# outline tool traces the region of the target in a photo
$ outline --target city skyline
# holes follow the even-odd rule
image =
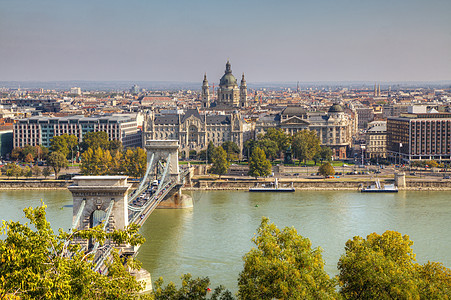
[[[222,75],[227,58],[231,61],[233,74],[238,77],[244,72],[248,82],[334,82],[350,81],[373,82],[406,81],[446,81],[451,79],[451,18],[451,2],[438,0],[430,1],[413,1],[401,0],[394,3],[387,1],[367,2],[353,0],[345,1],[283,1],[279,2],[261,1],[228,1],[227,5],[196,0],[190,2],[176,1],[153,2],[149,1],[95,1],[62,2],[54,0],[32,1],[0,1],[0,61],[1,70],[0,81],[146,81],[201,82],[204,72],[210,81],[217,82]]]

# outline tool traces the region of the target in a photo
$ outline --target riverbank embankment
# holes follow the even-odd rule
[[[330,178],[332,179],[284,179],[279,181],[280,187],[289,187],[293,186],[297,190],[354,190],[358,191],[362,187],[370,184],[374,184],[374,180],[362,178],[354,179]],[[184,186],[183,190],[247,190],[252,187],[270,184],[274,181],[267,179],[257,179],[239,178],[211,179],[213,178],[193,178],[190,184]],[[72,182],[72,180],[20,180],[0,180],[0,190],[45,189],[66,189]],[[426,191],[428,190],[445,191],[451,190],[451,180],[418,180],[406,179],[406,187],[399,190]],[[393,179],[382,179],[381,183],[385,183],[389,184],[393,183]]]
[[[279,186],[284,187],[293,187],[297,190],[353,190],[358,191],[364,186],[374,184],[374,180],[368,179],[342,179],[335,178],[331,179],[307,179],[279,180]],[[266,179],[261,179],[257,180],[253,179],[240,179],[236,178],[230,179],[199,179],[191,179],[191,185],[184,187],[184,190],[247,190],[252,187],[260,186],[270,184],[273,182]],[[414,191],[429,190],[451,190],[451,180],[406,180],[406,187],[398,188],[401,190],[410,190]],[[382,184],[392,184],[394,179],[386,179],[384,180],[380,180]]]

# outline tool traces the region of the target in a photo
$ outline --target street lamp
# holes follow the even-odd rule
[[[403,145],[401,144],[403,143],[399,143],[398,153],[399,159],[399,165],[401,165],[401,149]]]

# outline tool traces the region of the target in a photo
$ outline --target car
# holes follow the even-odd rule
[[[451,177],[449,175],[445,175],[444,177],[443,175],[443,179],[450,179]]]
[[[294,173],[293,176],[299,176],[301,174],[297,173]]]

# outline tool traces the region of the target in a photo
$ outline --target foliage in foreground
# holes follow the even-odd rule
[[[346,243],[345,251],[338,263],[341,292],[345,299],[451,299],[451,270],[439,263],[429,262],[423,265],[417,264],[412,248],[413,243],[407,235],[402,236],[399,232],[387,231],[381,235],[374,233],[368,235],[366,239],[357,236]]]
[[[242,299],[336,299],[338,295],[335,290],[336,281],[330,278],[324,270],[324,261],[322,257],[320,248],[312,249],[310,240],[297,234],[296,229],[287,227],[282,230],[278,229],[273,223],[269,223],[269,219],[263,218],[257,234],[252,240],[257,247],[250,250],[244,257],[244,270],[240,273],[238,281],[239,290],[237,295]]]
[[[30,223],[21,224],[20,222],[4,221],[1,227],[1,235],[7,235],[5,239],[0,240],[0,299],[8,298],[35,299],[133,299],[142,288],[141,284],[128,272],[128,268],[135,269],[139,268],[139,264],[129,258],[126,263],[115,253],[112,263],[108,265],[108,275],[102,275],[92,270],[92,254],[82,252],[79,245],[67,243],[76,237],[91,238],[95,241],[99,241],[101,246],[108,238],[117,243],[128,243],[135,245],[143,243],[145,239],[138,233],[139,227],[132,225],[123,230],[106,233],[99,227],[72,233],[67,233],[60,229],[58,234],[54,233],[46,219],[45,204],[34,209],[30,207],[23,210]]]
[[[230,291],[224,289],[224,287],[222,286],[217,287],[211,295],[209,295],[209,288],[210,282],[209,277],[192,279],[192,277],[190,274],[186,274],[181,277],[182,281],[182,286],[178,290],[176,286],[172,281],[165,287],[163,287],[163,278],[160,277],[155,283],[154,287],[154,291],[152,293],[152,297],[156,300],[162,300],[169,299],[173,300],[196,299],[202,300],[206,299],[217,300],[230,300],[234,299]]]

